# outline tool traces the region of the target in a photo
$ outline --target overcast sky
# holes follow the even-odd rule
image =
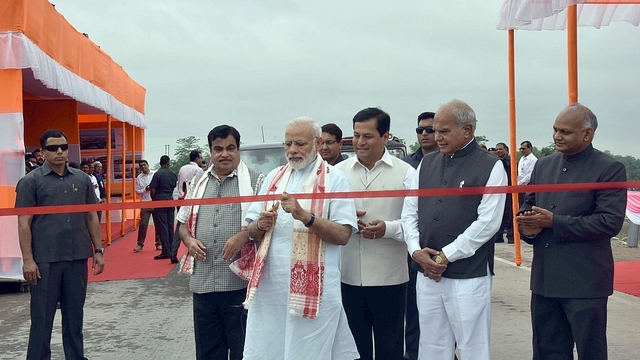
[[[85,32],[139,83],[146,88],[146,158],[156,163],[169,143],[172,155],[178,138],[194,135],[206,145],[206,135],[215,125],[228,124],[239,129],[244,145],[262,142],[261,125],[267,142],[282,142],[285,124],[296,116],[309,115],[322,124],[334,121],[350,136],[352,116],[364,107],[379,106],[391,115],[391,132],[413,145],[416,139],[414,130],[418,113],[435,110],[453,97],[466,101],[475,111],[479,120],[476,135],[486,135],[490,146],[509,141],[508,112],[507,31],[495,30],[502,0],[425,0],[417,1],[327,0],[323,1],[247,0],[132,1],[128,0],[52,0],[56,7],[78,31]],[[640,113],[640,29],[627,23],[614,23],[606,28],[579,28],[579,101],[592,109],[600,120],[593,145],[617,154],[639,157]],[[517,141],[530,140],[535,146],[544,147],[552,141],[552,124],[557,114],[567,105],[566,31],[516,31]]]

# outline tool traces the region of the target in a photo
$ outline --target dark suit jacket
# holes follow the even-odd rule
[[[528,210],[535,205],[553,212],[553,227],[544,230],[533,239],[521,238],[534,246],[534,254],[531,279],[531,289],[533,293],[546,297],[567,298],[588,298],[605,297],[613,294],[613,260],[610,239],[620,231],[625,217],[626,201],[626,189],[615,189],[611,190],[587,190],[583,191],[527,193],[521,210]],[[620,162],[590,146],[581,153],[568,157],[560,152],[537,160],[529,185],[602,182],[626,182],[626,170]]]
[[[100,199],[106,199],[106,194],[104,180],[103,176],[100,174],[98,174],[94,173],[94,177],[95,176],[97,181],[100,194]]]

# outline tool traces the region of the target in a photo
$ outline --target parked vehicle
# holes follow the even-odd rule
[[[240,155],[243,162],[249,167],[259,171],[266,175],[272,170],[287,163],[287,159],[285,153],[282,143],[261,143],[263,144],[245,145],[240,145]]]
[[[402,160],[407,154],[407,148],[405,144],[400,139],[395,136],[391,135],[389,140],[386,145],[387,149],[391,155],[396,157]],[[341,153],[346,157],[351,157],[355,156],[355,152],[353,146],[353,137],[343,137],[343,144],[341,149]]]

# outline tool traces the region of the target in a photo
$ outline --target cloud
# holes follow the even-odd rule
[[[491,143],[508,140],[507,32],[494,29],[502,0],[427,0],[403,3],[382,1],[182,1],[135,2],[120,0],[105,2],[66,0],[55,6],[79,31],[85,32],[134,78],[147,89],[146,116],[150,126],[146,134],[147,157],[153,161],[163,153],[165,143],[174,147],[177,138],[194,135],[204,140],[209,129],[226,122],[238,128],[245,144],[261,142],[261,124],[267,141],[281,141],[286,121],[301,115],[311,116],[321,123],[335,122],[348,134],[351,128],[351,119],[358,110],[368,106],[380,106],[391,114],[393,133],[413,144],[416,116],[423,111],[434,111],[443,103],[453,98],[463,99],[474,108],[479,119],[478,134],[487,136]],[[640,68],[636,66],[640,53],[640,30],[624,22],[600,29],[580,28],[579,33],[579,100],[596,112],[601,124],[595,139],[595,146],[620,154],[638,155],[635,145],[640,128],[638,116]],[[551,140],[551,127],[556,115],[567,105],[566,33],[516,31],[517,142],[529,139],[537,146],[546,146]]]

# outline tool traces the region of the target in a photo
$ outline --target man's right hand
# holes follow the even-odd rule
[[[184,240],[184,242],[189,252],[196,260],[205,261],[206,259],[206,248],[203,243],[193,237],[189,237]]]
[[[448,265],[438,264],[434,261],[433,262],[432,256],[437,255],[439,252],[433,249],[425,247],[425,248],[413,252],[412,256],[413,260],[417,262],[423,269],[424,275],[437,282],[439,282],[442,274],[446,269]]]
[[[25,260],[23,266],[23,275],[26,281],[31,285],[36,285],[37,283],[37,279],[41,278],[38,266],[37,265],[34,260]]]

